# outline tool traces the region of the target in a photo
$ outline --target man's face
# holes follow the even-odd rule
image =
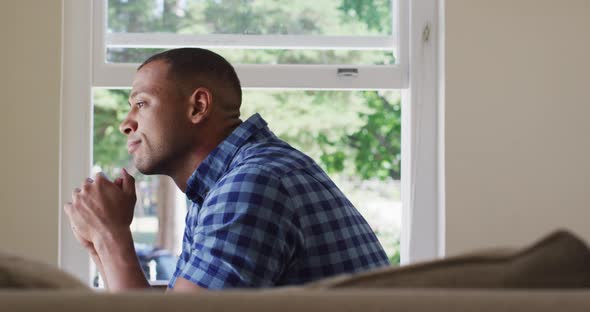
[[[126,118],[120,126],[120,131],[128,136],[127,143],[128,152],[133,156],[134,164],[139,171],[145,174],[169,174],[175,162],[182,158],[190,145],[189,130],[189,122],[187,112],[188,99],[183,96],[174,82],[167,77],[168,64],[162,61],[155,61],[145,65],[136,73],[129,99],[130,110]]]

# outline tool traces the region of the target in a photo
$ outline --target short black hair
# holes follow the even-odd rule
[[[169,50],[153,55],[146,60],[138,67],[138,71],[144,66],[155,61],[165,61],[169,66],[169,74],[174,78],[178,79],[183,82],[188,82],[198,77],[200,82],[207,82],[213,84],[207,86],[214,92],[220,88],[225,93],[229,90],[233,91],[233,99],[237,101],[238,108],[241,103],[242,97],[241,84],[233,66],[224,58],[218,54],[209,50],[198,48],[179,48]]]

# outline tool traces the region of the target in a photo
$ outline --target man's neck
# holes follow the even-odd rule
[[[225,126],[223,131],[217,131],[218,135],[210,135],[208,140],[205,141],[195,149],[186,154],[186,159],[178,160],[179,167],[174,169],[172,174],[169,175],[174,181],[178,188],[184,193],[186,193],[187,185],[188,180],[194,172],[214,149],[226,139],[233,131],[236,128],[241,124],[241,120],[237,119]]]
[[[186,193],[187,186],[187,182],[191,175],[196,170],[209,154],[215,147],[213,147],[206,152],[204,151],[197,152],[193,154],[188,155],[187,159],[183,161],[182,168],[178,168],[178,170],[175,170],[175,173],[170,175],[179,189],[184,193]]]

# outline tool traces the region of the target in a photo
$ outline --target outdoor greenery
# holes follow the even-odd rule
[[[280,137],[310,155],[331,175],[347,194],[362,190],[363,194],[352,195],[351,199],[361,211],[368,209],[361,207],[371,196],[381,196],[390,200],[400,201],[396,181],[400,179],[401,115],[400,97],[398,91],[297,91],[275,90],[245,90],[242,111],[243,120],[257,111],[267,120],[271,129]],[[167,0],[153,1],[109,0],[108,27],[111,32],[164,32],[206,34],[303,34],[326,35],[382,35],[391,33],[391,13],[389,0],[324,0],[320,1],[310,0],[287,1],[279,0],[214,0],[192,1]],[[125,146],[125,138],[117,129],[128,111],[127,100],[129,90],[94,89],[94,163],[109,174],[114,174],[116,169],[130,165]],[[380,51],[286,50],[241,50],[221,49],[216,51],[233,63],[310,64],[321,63],[374,64],[390,64],[396,62],[393,53]],[[108,49],[107,59],[112,62],[140,62],[160,49]],[[393,263],[399,263],[399,230],[373,225]]]

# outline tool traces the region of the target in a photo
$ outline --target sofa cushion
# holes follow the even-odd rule
[[[0,252],[0,289],[14,288],[21,289],[68,289],[91,290],[86,286],[81,282],[69,274],[53,266],[14,255],[2,252]]]
[[[307,288],[315,289],[330,288],[429,288],[590,288],[590,250],[583,241],[567,231],[557,231],[529,247],[515,251],[508,250],[473,253],[437,260],[404,266],[383,268],[363,273],[351,275],[343,275],[326,279],[306,285]]]

